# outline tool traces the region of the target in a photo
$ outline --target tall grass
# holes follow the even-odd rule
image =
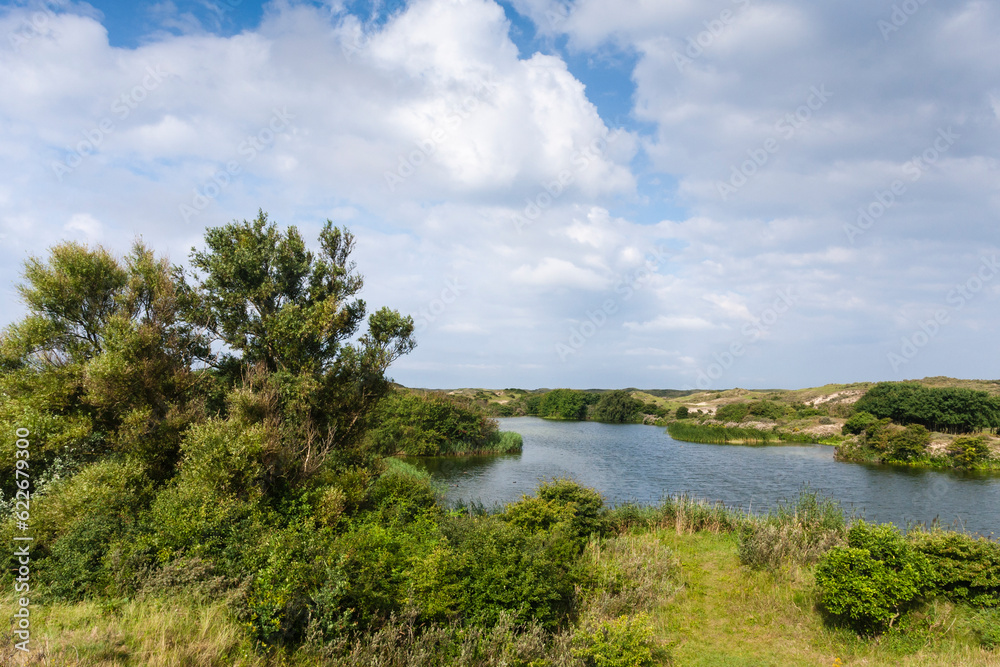
[[[766,444],[779,440],[778,434],[772,432],[750,427],[732,427],[717,425],[706,425],[689,423],[685,421],[676,421],[667,426],[668,434],[675,440],[708,444]]]
[[[708,444],[740,444],[763,445],[780,442],[803,443],[816,443],[818,439],[816,435],[805,433],[767,431],[752,427],[735,427],[709,424],[705,425],[683,421],[676,421],[667,425],[668,434],[675,440]]]
[[[504,431],[499,431],[494,434],[486,445],[481,448],[470,448],[469,443],[458,441],[440,443],[438,456],[468,456],[492,454],[507,454],[520,453],[523,448],[523,438],[519,433]]]
[[[820,497],[817,493],[806,489],[792,502],[779,504],[778,508],[767,515],[746,522],[740,529],[738,546],[740,560],[743,564],[756,569],[776,569],[787,564],[808,564],[816,562],[829,549],[846,543],[848,522],[840,505],[833,500]]]

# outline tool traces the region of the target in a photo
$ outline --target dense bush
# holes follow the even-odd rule
[[[958,436],[947,446],[947,453],[957,468],[972,468],[989,458],[990,450],[984,437]]]
[[[966,601],[974,605],[984,607],[1000,607],[1000,543],[955,532],[936,531],[930,532],[917,531],[910,534],[909,539],[914,549],[926,557],[934,572],[931,589],[935,593],[957,601]]]
[[[750,402],[748,410],[749,414],[755,417],[776,420],[781,418],[786,415],[786,410],[784,406],[773,401],[765,400]]]
[[[816,581],[821,590],[821,605],[837,620],[863,634],[876,634],[882,631],[905,611],[924,591],[932,572],[926,557],[909,545],[904,537],[891,525],[871,525],[859,520],[848,532],[848,545],[835,547],[824,555],[815,569]]]
[[[715,415],[716,419],[723,422],[739,422],[743,420],[749,415],[750,407],[750,403],[740,402],[736,402],[717,407]]]
[[[541,417],[572,420],[583,420],[587,418],[588,406],[596,403],[599,399],[599,394],[569,389],[555,389],[538,397],[537,407],[532,400],[528,405],[534,407],[527,413]]]
[[[866,432],[868,428],[878,422],[878,418],[866,411],[858,411],[848,418],[842,428],[842,435],[857,435]]]
[[[602,622],[592,628],[582,629],[574,635],[574,655],[583,661],[587,667],[648,667],[654,665],[653,629],[648,616],[642,614],[635,616],[622,616],[616,619]]]
[[[642,402],[632,397],[630,392],[623,390],[614,390],[601,395],[594,408],[591,416],[594,420],[611,423],[629,423],[637,421],[642,407]]]
[[[469,401],[441,394],[424,394],[397,390],[381,402],[376,413],[377,424],[368,437],[373,448],[388,455],[402,452],[412,456],[436,455],[490,450],[499,442],[498,423]]]

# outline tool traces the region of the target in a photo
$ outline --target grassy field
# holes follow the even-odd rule
[[[690,513],[676,513],[652,525],[636,526],[622,535],[592,541],[586,555],[606,574],[632,573],[639,597],[627,601],[629,605],[646,604],[660,663],[669,665],[750,667],[802,665],[845,666],[977,666],[1000,665],[1000,651],[981,649],[975,630],[982,617],[966,608],[936,601],[916,611],[905,628],[892,630],[878,639],[861,639],[849,631],[827,627],[816,607],[817,597],[810,566],[785,566],[777,570],[753,570],[740,563],[737,533],[725,531],[725,514],[704,509]],[[116,604],[83,603],[32,609],[32,653],[23,655],[13,649],[9,635],[0,640],[0,661],[6,665],[150,666],[226,666],[259,667],[354,664],[328,660],[312,649],[258,655],[223,600],[182,598],[127,601]],[[584,613],[630,613],[600,600],[587,600]],[[563,652],[564,661],[538,664],[586,665]],[[508,664],[486,660],[460,663],[472,665]],[[13,608],[5,603],[0,612],[9,617]]]

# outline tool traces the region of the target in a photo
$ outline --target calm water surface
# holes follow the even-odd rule
[[[450,500],[476,500],[489,505],[514,501],[535,489],[539,480],[567,476],[600,491],[611,505],[632,500],[646,504],[658,502],[664,496],[682,493],[756,511],[766,511],[782,500],[793,499],[806,485],[872,521],[892,522],[900,526],[937,519],[943,524],[986,535],[1000,536],[1000,475],[932,471],[834,462],[832,447],[820,445],[757,447],[711,445],[674,441],[663,428],[639,425],[613,425],[590,422],[563,422],[526,417],[500,419],[501,429],[519,432],[524,436],[524,449],[521,455],[486,457],[417,459],[416,464],[430,471]]]

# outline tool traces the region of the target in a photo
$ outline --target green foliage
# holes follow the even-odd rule
[[[773,401],[765,400],[750,402],[748,410],[750,415],[755,417],[776,420],[786,415],[786,410],[784,406]]]
[[[848,418],[842,428],[842,435],[860,434],[865,432],[871,427],[878,422],[878,418],[866,411],[858,411]]]
[[[544,394],[538,398],[537,408],[534,404],[533,397],[528,398],[528,414],[533,414],[541,417],[572,420],[584,420],[587,416],[587,406],[595,403],[600,399],[597,394],[569,389],[555,389]]]
[[[876,634],[881,632],[924,592],[932,571],[925,556],[912,548],[891,524],[878,526],[859,521],[852,526],[848,533],[848,546],[833,548],[822,558],[815,570],[816,581],[821,590],[821,604],[834,618],[862,634]]]
[[[935,531],[931,532],[916,531],[908,536],[913,548],[926,557],[934,572],[932,592],[957,601],[965,601],[979,607],[1000,607],[1000,544],[989,540],[954,532]]]
[[[668,435],[677,440],[710,444],[725,444],[729,443],[752,444],[765,444],[778,440],[778,434],[771,432],[749,427],[730,427],[718,425],[708,425],[685,422],[674,422],[667,425]]]
[[[640,614],[635,616],[622,616],[616,619],[602,622],[592,628],[579,630],[574,636],[574,655],[589,667],[648,667],[654,665],[654,648],[652,640],[654,634],[648,615]]]
[[[866,392],[855,405],[855,411],[866,411],[879,418],[888,418],[899,424],[920,424],[931,430],[952,433],[969,433],[986,428],[995,429],[1000,428],[1000,401],[986,392],[960,388],[928,388],[914,382],[880,382]]]
[[[386,472],[382,474],[368,490],[367,504],[382,516],[384,521],[399,522],[403,523],[413,520],[417,515],[435,508],[437,496],[426,473],[422,474],[413,467],[396,461]]]
[[[765,517],[761,517],[746,521],[739,530],[739,554],[742,564],[755,568],[775,569],[790,563],[808,564],[816,561],[832,547],[845,543],[847,530],[843,510],[836,502],[821,497],[816,493],[805,489],[793,503],[782,503]]]
[[[723,422],[739,422],[744,420],[750,413],[750,404],[745,402],[736,402],[717,407],[715,415],[716,419]]]
[[[377,410],[375,419],[377,426],[367,435],[374,450],[388,455],[400,452],[413,456],[430,456],[489,451],[498,448],[511,448],[516,444],[510,436],[502,440],[498,432],[498,424],[473,403],[442,394],[423,394],[397,390],[382,401]]]
[[[911,424],[903,429],[893,431],[888,435],[889,459],[897,461],[910,461],[925,456],[930,442],[930,434],[924,426],[917,424]]]
[[[205,231],[206,251],[192,251],[192,284],[177,270],[185,317],[203,327],[231,350],[214,361],[224,376],[252,391],[273,433],[269,471],[276,490],[308,480],[328,464],[348,467],[364,463],[373,456],[360,441],[371,424],[373,411],[390,386],[383,374],[391,363],[414,348],[412,319],[384,308],[369,316],[367,332],[359,336],[365,311],[364,301],[354,298],[363,283],[350,256],[354,246],[353,235],[326,222],[319,235],[319,253],[309,251],[294,226],[282,233],[261,210],[253,222],[238,222]]]
[[[539,498],[559,504],[571,509],[572,515],[571,525],[574,532],[581,537],[586,537],[594,533],[602,534],[607,528],[603,515],[604,501],[602,497],[597,491],[582,486],[572,480],[563,478],[541,483],[537,492]]]
[[[73,242],[52,247],[48,261],[32,258],[25,263],[25,282],[18,289],[30,312],[25,319],[7,328],[0,339],[0,391],[6,399],[0,409],[0,425],[27,428],[40,446],[32,449],[36,476],[67,446],[74,447],[80,460],[90,460],[113,451],[140,460],[154,479],[163,480],[173,473],[184,428],[203,417],[198,398],[200,379],[190,368],[193,362],[207,354],[207,341],[179,317],[177,295],[168,264],[138,242],[121,262],[101,247],[92,250]],[[0,470],[12,460],[11,443],[2,443]]]
[[[614,390],[601,395],[594,408],[592,418],[597,421],[612,423],[631,423],[637,421],[643,405],[641,401],[634,399],[628,391],[622,390]]]
[[[990,450],[984,437],[958,436],[948,445],[947,454],[957,468],[974,468],[980,463],[988,459],[990,455]]]
[[[33,533],[42,550],[34,555],[47,555],[38,569],[40,579],[53,599],[78,600],[88,596],[104,594],[115,578],[114,565],[108,558],[114,551],[115,543],[128,538],[134,527],[134,515],[150,503],[152,495],[147,472],[134,462],[122,463],[110,459],[86,467],[75,475],[52,485],[46,494],[36,497],[32,503]],[[11,557],[12,569],[16,569],[15,558]]]
[[[676,409],[674,417],[677,419],[686,419],[690,416],[689,409],[685,406],[681,406]]]

